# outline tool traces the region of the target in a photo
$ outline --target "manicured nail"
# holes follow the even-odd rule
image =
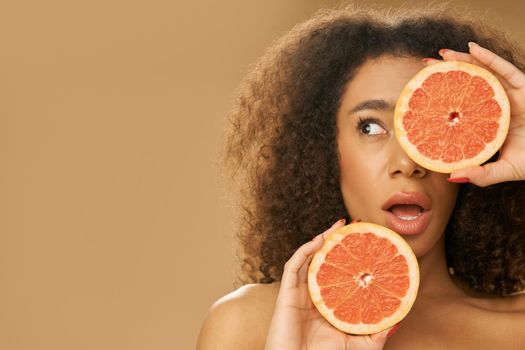
[[[388,332],[387,337],[391,337],[392,335],[396,333],[400,326],[400,323],[398,323]]]
[[[447,52],[451,50],[445,49],[440,49],[442,50],[438,50],[440,51],[438,52],[440,56],[442,56]]]
[[[447,181],[453,183],[469,183],[470,181],[471,180],[467,177],[460,177],[456,178],[447,178]]]
[[[324,238],[323,234],[321,234],[323,233],[319,234],[312,239],[312,241],[316,241],[318,240],[322,237]]]
[[[340,219],[334,223],[332,225],[330,229],[332,229],[337,225],[342,223],[343,224],[347,221],[345,220],[347,219],[344,218]],[[312,240],[316,240],[317,237],[322,236],[324,238],[326,238],[324,234],[325,233],[322,233],[317,236],[313,238],[315,239]]]
[[[333,223],[331,227],[333,227],[341,223],[343,223],[347,220],[343,218],[341,219],[340,219],[334,223]]]
[[[426,65],[430,62],[435,60],[437,59],[431,58],[423,58],[422,61],[423,64]]]

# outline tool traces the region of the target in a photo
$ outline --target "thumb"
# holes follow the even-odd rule
[[[384,345],[388,338],[392,336],[399,329],[400,325],[400,323],[398,323],[393,326],[381,332],[370,335],[371,340],[375,343],[378,344],[378,343]]]
[[[481,187],[485,187],[497,183],[514,180],[514,170],[511,164],[503,160],[498,160],[498,161],[485,164],[486,165],[475,166],[462,169],[455,171],[450,174],[449,182],[469,182]],[[463,179],[466,181],[456,181],[453,179]]]

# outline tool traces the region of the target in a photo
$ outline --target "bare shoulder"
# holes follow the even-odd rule
[[[263,349],[268,327],[272,317],[276,298],[279,290],[279,284],[251,284],[243,286],[216,301],[210,308],[201,329],[197,345],[197,350],[217,349]]]
[[[504,297],[493,296],[489,298],[468,298],[469,304],[479,309],[493,312],[506,313],[512,313],[516,315],[525,316],[525,292],[520,292]]]

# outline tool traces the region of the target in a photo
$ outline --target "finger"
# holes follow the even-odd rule
[[[396,333],[400,326],[400,323],[398,323],[393,326],[381,332],[370,335],[371,340],[375,343],[386,342],[386,340],[392,336]]]
[[[298,286],[300,280],[298,275],[300,270],[307,262],[309,257],[318,250],[320,249],[324,241],[324,239],[316,237],[316,239],[306,243],[299,248],[285,264],[283,274],[281,280],[281,289],[286,288],[293,288]]]
[[[383,349],[386,342],[389,337],[390,337],[396,332],[400,325],[398,322],[397,324],[389,328],[378,333],[373,334],[369,335],[349,335],[347,339],[347,343],[350,348],[378,350]]]
[[[513,128],[520,127],[525,124],[520,120],[524,120],[525,112],[525,101],[523,98],[524,92],[519,90],[510,89],[506,91],[509,99],[511,110],[511,119],[510,123],[509,130],[513,130]]]
[[[441,60],[433,58],[423,58],[422,61],[423,65],[428,66],[438,63],[443,62],[443,60]]]
[[[300,269],[298,273],[298,283],[307,283],[308,270],[309,266],[310,263],[314,255],[310,255],[307,260]],[[342,226],[346,223],[346,219],[342,219],[337,222],[330,228],[324,232],[316,236],[313,240],[320,240],[324,241],[325,238],[332,232],[333,232]],[[353,220],[352,223],[357,221]],[[359,221],[361,220],[356,220]]]
[[[344,225],[345,221],[342,219],[333,224],[328,230],[317,236],[311,241],[304,244],[298,249],[286,263],[284,267],[283,275],[281,279],[281,288],[292,288],[297,286],[299,282],[299,278],[298,274],[301,268],[306,265],[310,256],[318,250],[320,249],[324,241],[323,237],[327,234],[338,229]]]
[[[313,254],[309,256],[306,261],[300,269],[299,268],[297,283],[300,284],[300,283],[307,284],[307,278],[308,274],[309,266],[313,257]],[[323,239],[318,239],[321,241],[323,241]],[[319,250],[318,248],[316,251]]]
[[[460,61],[473,64],[480,64],[480,62],[478,61],[472,56],[468,53],[461,52],[453,50],[447,49],[443,49],[439,51],[439,55],[442,56],[445,61]]]
[[[502,159],[483,165],[470,167],[458,170],[450,174],[450,179],[459,178],[468,178],[469,182],[481,187],[483,187],[502,182],[515,180],[516,175],[514,169],[510,163]]]
[[[471,55],[479,61],[504,78],[513,88],[518,89],[525,88],[525,74],[512,64],[489,50],[480,46],[476,43],[470,42],[469,45]]]

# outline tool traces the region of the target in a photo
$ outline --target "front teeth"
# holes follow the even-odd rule
[[[419,214],[415,216],[398,216],[398,218],[405,221],[409,221],[414,220],[420,216],[420,214]]]

